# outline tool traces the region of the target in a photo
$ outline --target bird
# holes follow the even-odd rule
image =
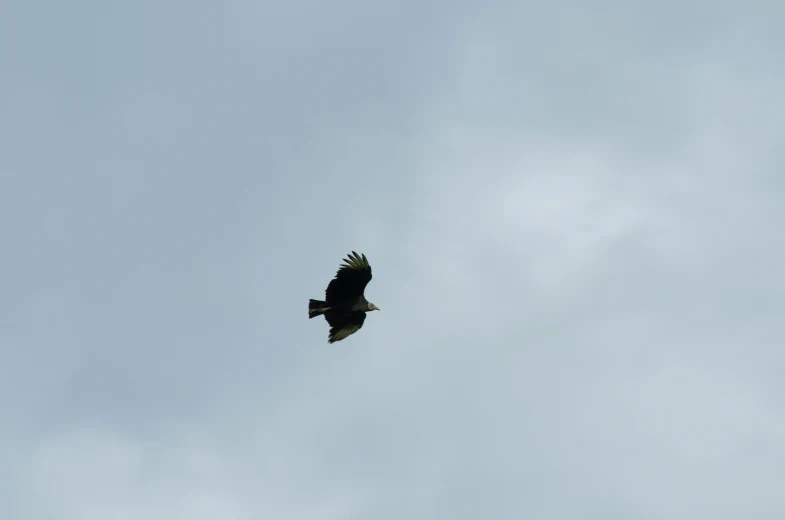
[[[374,304],[366,300],[364,293],[365,288],[372,278],[372,272],[371,267],[365,255],[359,255],[354,250],[343,261],[334,277],[329,283],[325,292],[325,300],[309,299],[308,319],[323,315],[330,326],[328,340],[330,344],[344,339],[360,330],[366,318],[366,312],[382,310]]]

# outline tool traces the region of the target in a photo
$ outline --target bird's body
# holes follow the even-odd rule
[[[341,340],[358,331],[363,325],[367,312],[380,309],[364,297],[364,289],[372,278],[371,268],[364,254],[360,255],[353,251],[339,269],[334,279],[330,281],[326,290],[324,301],[311,299],[309,303],[309,319],[323,314],[330,327],[328,342],[333,343]]]

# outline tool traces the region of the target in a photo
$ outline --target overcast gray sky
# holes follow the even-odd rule
[[[777,520],[785,518],[785,37],[785,4],[777,2],[522,2],[230,1],[145,0],[132,2],[6,0],[0,7],[0,240],[3,244],[0,301],[0,518],[12,520],[477,520]],[[361,332],[329,346],[325,321],[307,319],[307,299],[319,297],[349,251],[366,253],[375,271],[366,296],[384,310],[369,315]]]

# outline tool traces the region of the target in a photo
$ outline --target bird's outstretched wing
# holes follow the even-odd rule
[[[357,311],[336,315],[326,315],[327,320],[331,327],[329,333],[328,342],[333,343],[342,340],[358,331],[362,327],[366,317],[366,313]]]
[[[359,255],[352,250],[352,253],[344,260],[335,276],[328,285],[325,295],[328,302],[348,301],[357,299],[362,295],[366,286],[372,278],[372,272],[371,267],[365,255]]]

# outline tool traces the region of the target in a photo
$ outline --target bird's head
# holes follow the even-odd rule
[[[368,310],[370,311],[377,310],[381,310],[381,309],[372,303],[369,302],[368,305]]]

